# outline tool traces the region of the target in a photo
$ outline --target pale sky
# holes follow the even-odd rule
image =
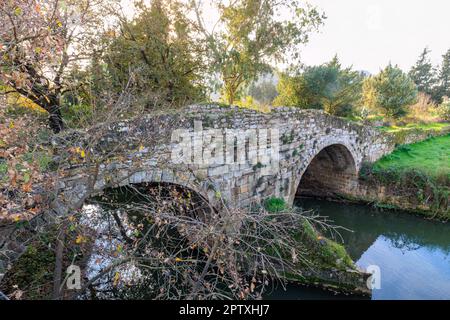
[[[450,48],[450,1],[446,0],[307,0],[323,10],[328,17],[319,34],[313,34],[309,42],[302,50],[302,61],[309,66],[329,61],[337,53],[344,66],[353,65],[356,70],[366,70],[372,73],[376,73],[390,61],[407,71],[414,64],[424,47],[428,46],[431,51],[430,56],[434,65],[442,62],[441,56]]]
[[[450,47],[450,0],[306,0],[326,13],[327,18],[319,33],[312,34],[309,42],[301,48],[302,62],[308,65],[316,65],[329,61],[337,53],[344,66],[353,66],[355,70],[363,70],[376,73],[390,62],[397,64],[406,71],[413,65],[424,48],[428,47],[431,51],[430,55],[433,65],[441,64],[442,56]],[[208,22],[215,22],[219,16],[208,5],[211,0],[203,0],[205,17]],[[125,10],[131,13],[133,8],[129,5],[132,0],[121,0],[125,5]]]

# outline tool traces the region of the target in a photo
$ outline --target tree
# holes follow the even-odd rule
[[[214,28],[207,29],[203,20],[203,15],[199,0],[192,0],[191,2],[197,16],[199,26],[208,42],[211,55],[213,71],[220,74],[223,85],[222,93],[224,100],[231,104],[237,99],[243,84],[253,79],[259,74],[269,70],[270,63],[285,61],[288,57],[292,62],[299,57],[297,48],[308,41],[308,35],[319,27],[325,17],[314,8],[308,5],[302,6],[300,0],[240,0],[224,2],[220,1],[214,1],[220,17]],[[290,18],[284,20],[280,19],[281,14]]]
[[[400,69],[396,66],[389,65],[377,75],[366,79],[363,85],[363,89],[364,105],[372,109],[382,109],[389,117],[398,118],[406,114],[406,107],[415,103],[417,98],[417,88],[413,81]]]
[[[136,18],[129,22],[124,16],[119,17],[120,32],[119,36],[113,36],[104,56],[109,71],[113,79],[113,84],[119,91],[130,77],[130,70],[133,74],[135,87],[139,93],[149,92],[154,93],[163,98],[164,102],[179,104],[198,99],[203,97],[202,72],[205,68],[204,61],[204,47],[202,42],[197,39],[195,32],[195,23],[188,18],[187,8],[181,1],[175,0],[166,1],[155,0],[148,7],[142,0],[136,3],[138,13]]]
[[[425,93],[429,95],[432,95],[435,89],[437,82],[436,73],[434,68],[430,61],[428,55],[430,51],[428,48],[425,48],[419,57],[416,63],[411,69],[409,73],[410,78],[413,80],[416,85],[419,92]]]
[[[450,48],[443,56],[443,60],[441,68],[439,72],[439,74],[438,79],[439,83],[437,87],[435,95],[438,102],[442,102],[444,97],[450,97]]]
[[[342,69],[341,64],[336,56],[330,62],[319,66],[306,67],[304,71],[293,76],[283,75],[278,85],[279,96],[275,100],[275,105],[290,105],[305,108],[323,109],[330,114],[344,116],[349,114],[359,101],[361,97],[361,89],[363,76],[358,72],[354,71],[349,68]]]
[[[1,1],[0,6],[0,19],[2,23],[0,29],[0,54],[2,58],[0,62],[1,80],[6,86],[13,89],[5,92],[17,92],[31,100],[49,113],[49,125],[54,132],[58,132],[64,127],[61,112],[61,97],[67,92],[75,89],[68,74],[72,66],[89,57],[89,51],[93,46],[95,35],[100,26],[101,7],[106,0],[16,0],[14,1]]]
[[[248,89],[248,94],[254,98],[258,103],[266,105],[270,105],[278,94],[274,80],[272,77],[272,74],[268,74],[269,78],[262,78],[262,80],[255,81],[251,83]]]

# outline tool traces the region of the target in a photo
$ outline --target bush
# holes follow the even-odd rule
[[[446,100],[438,107],[437,111],[440,118],[445,121],[450,121],[450,100]]]
[[[276,213],[276,212],[280,212],[286,209],[287,206],[285,200],[281,198],[271,197],[266,200],[264,204],[265,209],[269,212]]]
[[[71,105],[63,106],[62,111],[63,117],[68,127],[72,127],[76,128],[83,127],[90,123],[92,121],[93,113],[93,107],[88,104],[69,104]]]

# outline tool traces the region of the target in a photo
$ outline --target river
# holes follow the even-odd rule
[[[348,204],[312,199],[298,199],[295,205],[311,212],[316,212],[330,220],[336,225],[345,227],[350,230],[340,230],[341,238],[334,239],[344,245],[352,258],[358,266],[365,269],[369,266],[377,266],[380,271],[380,289],[372,289],[372,299],[450,299],[450,223],[432,221],[411,214],[387,210],[382,211],[367,205]],[[340,295],[322,289],[297,285],[289,284],[286,291],[280,286],[267,295],[265,299],[360,299],[364,297]],[[109,216],[110,209],[100,210],[100,206],[85,206],[85,219],[96,226],[98,230],[105,228],[109,230],[108,224],[104,219]],[[110,247],[114,249],[121,234],[117,234],[112,244],[99,236],[96,242],[97,251],[110,255],[106,249]],[[96,261],[100,258],[97,253],[91,256],[89,265],[90,273],[95,274],[106,262],[99,265]],[[330,233],[325,235],[331,237]]]
[[[427,220],[423,218],[406,213],[390,211],[381,211],[372,207],[363,205],[347,204],[311,199],[298,199],[296,205],[306,210],[314,210],[334,221],[336,225],[342,226],[353,231],[341,230],[342,240],[335,239],[339,242],[343,243],[350,255],[359,267],[366,268],[370,265],[378,265],[380,272],[380,289],[372,289],[372,299],[376,300],[391,299],[450,299],[450,224]],[[336,295],[330,292],[314,288],[295,285],[289,285],[286,291],[279,288],[270,295],[270,299],[338,299],[359,298],[350,296]]]

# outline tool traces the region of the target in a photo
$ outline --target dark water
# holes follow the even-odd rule
[[[344,204],[310,199],[301,199],[295,204],[305,209],[313,209],[333,220],[336,225],[344,226],[354,232],[340,231],[344,241],[335,240],[344,244],[347,250],[359,267],[366,268],[370,265],[378,265],[380,270],[380,289],[372,289],[372,299],[378,300],[385,299],[450,299],[450,223],[443,223],[427,220],[410,214],[387,211],[382,212],[369,206]],[[355,298],[340,295],[336,296],[332,293],[318,289],[301,287],[292,285],[288,287],[287,291],[277,290],[270,297],[274,299],[331,299]]]

